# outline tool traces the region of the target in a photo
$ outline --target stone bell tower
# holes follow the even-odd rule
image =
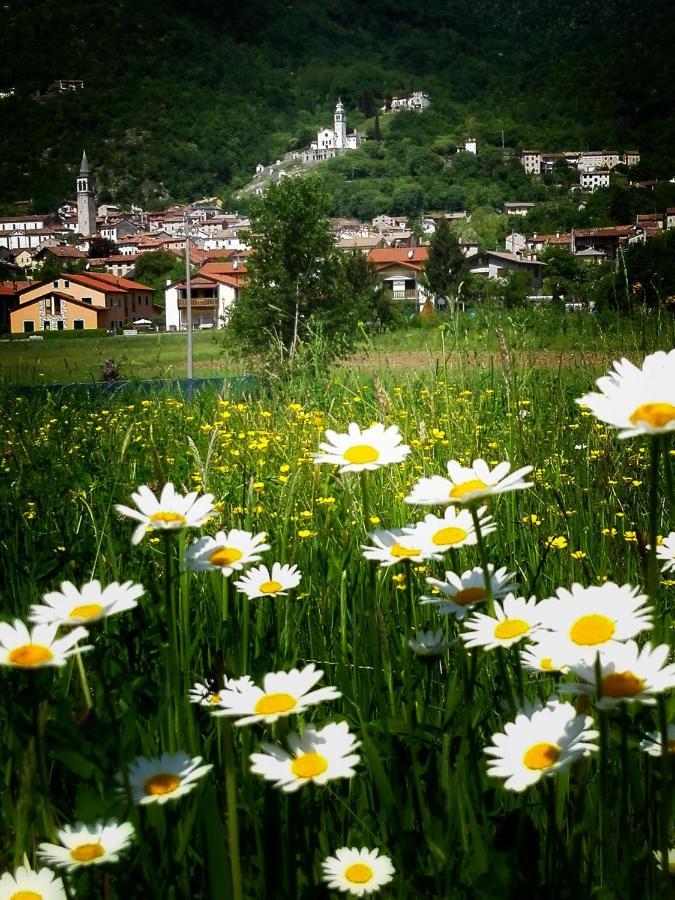
[[[335,108],[334,121],[335,145],[336,149],[340,150],[346,148],[346,118],[344,106],[340,98],[339,98]]]
[[[78,232],[84,236],[93,236],[96,232],[96,212],[94,179],[91,173],[85,151],[84,150],[77,180]]]

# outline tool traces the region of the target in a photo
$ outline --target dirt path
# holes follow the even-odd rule
[[[616,354],[587,351],[522,351],[511,354],[514,365],[552,369],[573,367],[582,368],[606,368],[616,356]],[[443,353],[434,351],[387,351],[355,354],[349,361],[349,365],[372,370],[384,369],[395,370],[419,370],[443,366]],[[503,358],[499,351],[478,351],[474,352],[452,352],[447,355],[448,368],[466,367],[488,369],[492,367],[499,368],[503,367]]]

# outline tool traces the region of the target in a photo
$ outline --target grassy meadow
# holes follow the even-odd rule
[[[419,601],[435,594],[426,579],[483,565],[484,559],[515,574],[517,596],[549,598],[558,588],[612,582],[648,588],[649,526],[663,536],[673,530],[672,443],[664,443],[655,492],[649,439],[622,439],[575,402],[607,368],[607,359],[672,348],[672,323],[652,320],[630,326],[567,317],[538,330],[515,316],[501,321],[502,345],[483,319],[460,319],[437,328],[374,338],[370,358],[397,349],[441,354],[418,372],[353,367],[297,379],[246,401],[215,392],[102,399],[75,392],[28,395],[13,391],[11,379],[35,384],[29,365],[46,381],[76,380],[94,370],[96,354],[118,356],[107,337],[88,348],[84,339],[0,345],[3,407],[0,446],[0,589],[4,621],[27,620],[30,607],[65,581],[136,582],[145,589],[136,607],[88,626],[90,651],[70,658],[62,669],[0,667],[0,856],[3,872],[13,872],[26,855],[37,869],[36,849],[66,824],[112,820],[133,824],[135,838],[116,864],[81,866],[64,877],[68,897],[305,900],[336,896],[322,880],[322,861],[342,847],[379,848],[396,870],[380,895],[391,898],[672,898],[673,878],[662,872],[655,854],[672,842],[673,753],[651,756],[639,747],[646,734],[675,719],[671,693],[656,706],[633,704],[598,713],[591,696],[560,694],[593,719],[601,749],[518,794],[487,774],[484,749],[524,705],[553,698],[572,674],[527,671],[522,664],[523,641],[497,651],[464,647],[464,624]],[[369,531],[400,527],[441,510],[404,503],[417,478],[445,473],[450,458],[469,466],[474,458],[533,467],[531,487],[487,499],[497,529],[479,544],[445,552],[440,559],[381,567],[362,557]],[[187,699],[192,685],[249,675],[259,685],[266,674],[311,665],[324,672],[316,688],[333,686],[341,695],[271,724],[236,725]],[[285,747],[290,732],[344,721],[359,743],[354,775],[286,793],[251,771],[250,757],[266,742]],[[234,528],[268,536],[261,563],[296,564],[303,578],[289,594],[250,600],[233,585],[243,573],[188,572],[184,552],[197,537]],[[158,494],[168,481],[179,490],[214,494],[215,512],[206,525],[168,538],[151,531],[135,547],[130,540],[136,524],[115,512],[141,484]],[[313,462],[327,427],[345,433],[350,422],[396,424],[412,451],[405,461],[360,475]],[[135,804],[127,777],[133,760],[182,750],[212,766],[189,794],[163,804]],[[134,375],[177,372],[181,335],[118,339]],[[653,642],[674,645],[671,617],[675,578],[664,573],[649,592],[656,608]],[[441,630],[439,654],[419,655],[409,644],[419,630]],[[197,337],[198,359],[217,359],[223,338],[206,333]],[[538,365],[526,355],[544,350],[569,353],[565,365]],[[469,352],[495,352],[499,365],[477,364]],[[463,364],[444,366],[444,351],[457,354]]]

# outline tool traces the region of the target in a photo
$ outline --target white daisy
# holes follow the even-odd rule
[[[608,709],[622,703],[636,702],[646,705],[656,704],[655,696],[675,687],[675,664],[666,664],[670,648],[664,644],[654,647],[648,642],[640,649],[634,640],[623,644],[617,643],[600,651],[600,672],[602,697],[596,701],[597,708]],[[594,662],[579,661],[570,666],[575,676],[582,678],[581,682],[561,685],[559,689],[565,692],[588,694],[596,694],[596,675]]]
[[[241,579],[235,582],[235,587],[251,599],[274,596],[285,595],[290,590],[298,586],[302,577],[296,565],[285,565],[275,562],[272,567],[271,571],[264,565],[249,569]]]
[[[467,647],[482,647],[489,650],[498,647],[509,647],[523,639],[532,636],[540,627],[540,611],[535,596],[528,599],[508,594],[501,603],[495,603],[495,617],[476,612],[465,623],[466,631],[461,636]]]
[[[372,471],[387,465],[401,462],[410,454],[410,447],[402,442],[403,438],[397,425],[387,427],[379,423],[362,431],[358,424],[350,423],[347,434],[340,434],[328,428],[325,433],[327,441],[320,444],[320,449],[325,452],[313,455],[315,464],[327,463],[340,466],[340,473],[350,472]]]
[[[369,560],[379,562],[382,567],[388,567],[406,560],[419,561],[430,559],[439,560],[443,557],[439,553],[435,553],[431,547],[419,544],[413,535],[405,534],[403,529],[392,529],[388,530],[376,530],[368,535],[375,546],[362,546],[363,556]]]
[[[510,474],[511,464],[507,461],[499,463],[492,471],[483,459],[473,460],[472,467],[465,467],[455,460],[450,460],[447,464],[448,477],[434,476],[418,480],[413,487],[411,494],[404,499],[406,503],[417,505],[445,505],[457,503],[471,504],[490,496],[510,491],[531,487],[532,483],[523,481],[523,477],[532,471],[532,466],[525,466]]]
[[[459,575],[447,570],[445,574],[445,581],[430,577],[426,579],[427,583],[440,591],[442,596],[423,596],[421,601],[422,605],[435,605],[441,615],[453,615],[458,620],[462,620],[477,604],[485,601],[488,597],[484,569],[478,566]],[[493,598],[498,599],[517,589],[518,585],[512,581],[515,573],[507,573],[505,567],[496,570],[492,564],[488,564],[488,569]]]
[[[639,633],[652,627],[652,609],[646,606],[647,597],[630,585],[619,586],[610,581],[598,586],[583,587],[579,584],[573,584],[570,590],[559,588],[556,592],[556,596],[545,600],[540,604],[541,619],[543,628],[555,634],[557,645],[556,659],[570,665],[580,660],[593,664],[597,652],[633,637]]]
[[[186,568],[195,571],[219,571],[226,577],[252,563],[260,560],[262,552],[270,549],[270,545],[265,543],[266,533],[259,533],[254,535],[250,532],[232,528],[229,532],[219,531],[214,537],[206,536],[195,541],[187,550],[185,556]]]
[[[404,535],[408,535],[416,545],[427,546],[435,552],[445,552],[451,549],[458,549],[464,546],[472,546],[477,544],[478,538],[470,510],[465,509],[457,510],[453,507],[448,507],[442,517],[427,513],[423,521],[403,528]],[[480,535],[485,536],[495,531],[496,527],[493,523],[491,516],[487,515],[487,507],[480,507],[477,511],[479,522]]]
[[[675,875],[675,847],[668,850],[668,870],[671,875]],[[661,866],[661,862],[662,858],[660,851],[652,851],[658,865]]]
[[[61,880],[57,878],[49,868],[43,868],[36,870],[31,869],[28,859],[24,855],[24,864],[16,869],[13,874],[7,872],[0,876],[0,900],[66,900],[66,894]]]
[[[651,756],[658,757],[662,756],[662,745],[660,732],[655,731],[647,733],[645,738],[640,742],[640,748],[645,752]],[[675,724],[669,724],[667,731],[667,745],[668,753],[675,755]]]
[[[331,686],[312,691],[311,688],[323,677],[323,671],[315,669],[314,664],[309,664],[303,670],[293,669],[289,672],[281,671],[265,675],[262,689],[246,679],[230,682],[220,693],[220,708],[212,713],[216,716],[239,716],[235,723],[239,726],[261,721],[270,724],[282,717],[303,712],[310,706],[340,697],[341,693]]]
[[[188,702],[206,707],[213,707],[218,706],[220,699],[220,689],[218,688],[214,679],[208,678],[202,683],[198,682],[194,684],[188,693]],[[224,689],[237,689],[236,685],[254,686],[249,676],[245,676],[240,679],[229,679],[223,675],[223,681]]]
[[[666,572],[675,570],[675,532],[671,532],[668,536],[663,539],[662,544],[657,546],[656,551],[656,555],[659,560],[663,561],[662,572]]]
[[[154,803],[164,804],[170,800],[174,800],[189,793],[197,786],[197,782],[212,768],[211,764],[202,765],[202,757],[190,758],[187,753],[180,751],[176,753],[164,753],[159,757],[152,758],[138,757],[129,768],[128,777],[133,799],[136,804],[143,805]],[[117,775],[118,781],[123,782],[122,775]]]
[[[329,888],[358,896],[375,892],[392,880],[395,870],[390,858],[384,855],[379,855],[379,849],[370,850],[364,847],[360,849],[343,847],[335,851],[335,856],[327,857],[322,863],[323,877]]]
[[[543,707],[531,706],[517,715],[515,721],[507,723],[503,732],[492,735],[492,745],[484,749],[485,754],[493,758],[488,761],[488,776],[505,779],[504,788],[518,792],[523,791],[537,782],[544,776],[549,776],[566,767],[582,756],[586,756],[599,749],[592,741],[598,737],[598,731],[592,730],[593,722],[591,716],[579,715],[570,703],[551,700]]]
[[[329,724],[317,731],[311,724],[307,726],[301,736],[294,732],[289,733],[287,740],[291,753],[269,743],[262,743],[261,748],[266,752],[250,754],[252,773],[264,776],[265,780],[275,782],[275,786],[287,792],[293,792],[311,782],[322,785],[335,778],[350,778],[355,774],[354,768],[360,761],[360,756],[353,751],[360,745],[345,722]]]
[[[132,544],[138,545],[148,531],[177,531],[182,529],[199,527],[207,520],[213,511],[213,494],[206,494],[198,498],[198,492],[191,492],[184,496],[177,493],[172,483],[166,483],[163,488],[159,500],[147,485],[142,485],[131,496],[138,509],[134,509],[124,505],[116,505],[117,512],[126,517],[132,518],[140,523],[132,535]]]
[[[70,582],[62,582],[60,592],[50,592],[42,596],[45,605],[31,605],[30,621],[40,624],[55,624],[68,627],[79,624],[94,622],[115,614],[135,608],[137,604],[137,599],[145,593],[143,587],[130,581],[120,584],[114,581],[102,589],[99,580],[93,580],[83,585],[79,590]]]
[[[533,637],[534,642],[519,652],[523,668],[527,670],[546,674],[563,673],[569,672],[569,667],[563,659],[559,658],[558,653],[559,648],[556,636],[544,631],[539,631]]]
[[[120,853],[128,848],[135,834],[133,825],[127,822],[120,824],[115,821],[108,822],[100,821],[93,825],[86,825],[79,822],[74,826],[67,825],[56,833],[60,844],[40,843],[37,855],[49,865],[70,870],[86,866],[117,862]]]
[[[8,666],[31,670],[48,666],[64,666],[68,658],[76,653],[90,650],[91,646],[78,645],[78,641],[88,636],[87,630],[82,627],[76,627],[62,638],[56,639],[58,625],[37,625],[30,632],[25,624],[17,618],[13,626],[7,623],[0,623],[0,665]]]
[[[675,348],[667,353],[660,351],[647,356],[639,368],[625,358],[614,362],[614,371],[595,381],[600,392],[592,392],[575,401],[590,409],[595,417],[620,430],[618,436],[624,438],[645,434],[654,436],[675,431]]]
[[[416,634],[416,638],[408,641],[408,645],[412,650],[416,656],[426,658],[433,658],[441,656],[445,654],[449,647],[449,643],[444,640],[443,630],[429,631],[418,630]]]

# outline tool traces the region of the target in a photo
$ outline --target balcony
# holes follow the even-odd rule
[[[419,300],[419,291],[416,289],[410,289],[406,290],[395,290],[391,292],[393,300]]]
[[[217,301],[216,297],[193,297],[191,301],[191,305],[193,309],[204,308],[209,308],[213,309],[217,305]],[[178,308],[187,308],[187,298],[178,298]]]

